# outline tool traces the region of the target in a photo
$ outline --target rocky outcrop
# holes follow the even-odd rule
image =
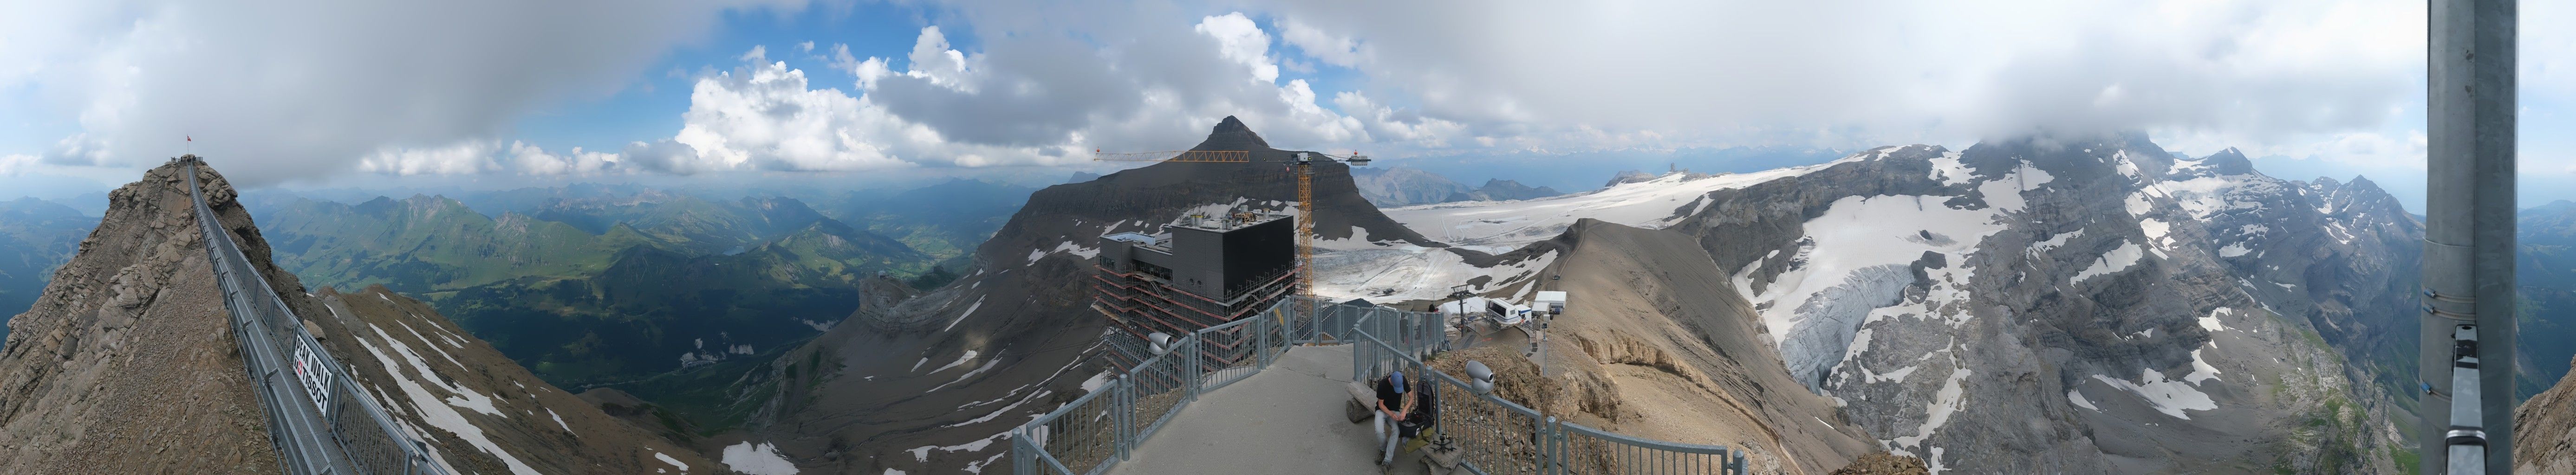
[[[266,430],[266,416],[247,379],[193,211],[183,166],[173,163],[147,171],[142,179],[113,191],[104,218],[52,280],[32,310],[11,320],[10,342],[0,352],[0,473],[276,473],[280,467]],[[278,295],[405,431],[429,443],[441,462],[463,473],[725,473],[717,463],[617,421],[539,379],[416,301],[376,288],[346,296],[326,288],[309,295],[295,276],[272,265],[269,248],[226,180],[211,167],[199,166],[196,177],[216,218]]]
[[[1845,467],[1834,471],[1829,475],[1927,475],[1929,471],[1927,466],[1918,458],[1894,455],[1882,452],[1867,455]]]
[[[1621,184],[1641,182],[1657,179],[1658,175],[1651,174],[1637,170],[1625,170],[1617,173],[1602,186],[1605,187],[1613,187]]]
[[[2516,473],[2535,475],[2559,475],[2576,474],[2576,375],[2560,381],[2551,388],[2525,401],[2515,412],[2515,451]]]
[[[57,271],[32,309],[10,320],[9,342],[0,351],[0,473],[275,473],[279,467],[269,440],[261,407],[244,372],[192,210],[183,166],[165,165],[110,193],[110,207],[80,247],[80,252]],[[234,200],[234,192],[218,173],[201,167],[199,177],[226,230],[249,230],[250,218]],[[294,288],[292,277],[270,270],[266,274],[282,288]]]
[[[1537,289],[1567,291],[1574,303],[1550,325],[1548,363],[1567,394],[1551,412],[1599,428],[1633,436],[1744,449],[1755,473],[1821,474],[1881,448],[1861,424],[1855,424],[1829,397],[1813,394],[1784,368],[1780,355],[1760,334],[1762,320],[1752,306],[1730,289],[1729,276],[1707,263],[1707,255],[1690,236],[1672,231],[1643,229],[1588,219],[1577,222],[1551,244],[1566,253],[1545,271]]]

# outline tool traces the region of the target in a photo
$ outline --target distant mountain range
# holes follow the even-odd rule
[[[9,201],[0,201],[0,339],[5,339],[9,331],[6,322],[14,315],[28,309],[38,298],[57,267],[69,260],[78,249],[82,240],[99,222],[95,216],[86,215],[68,206],[34,198],[22,198]]]
[[[1526,185],[1575,192],[1599,189],[1603,180],[1623,170],[1649,170],[1692,169],[1707,173],[1746,173],[1826,162],[1850,154],[1848,150],[1785,146],[1756,147],[1689,147],[1674,149],[1623,149],[1572,151],[1527,150],[1504,153],[1484,152],[1392,158],[1379,161],[1375,166],[1416,168],[1467,183],[1490,179],[1516,180]]]
[[[576,391],[598,387],[619,388],[687,428],[722,427],[750,412],[733,397],[697,394],[696,378],[735,379],[781,352],[834,326],[861,304],[861,282],[880,273],[901,278],[966,266],[963,250],[981,243],[1031,190],[965,179],[910,190],[846,192],[810,207],[803,199],[775,196],[714,200],[687,193],[618,185],[528,188],[450,198],[441,196],[377,197],[354,205],[271,193],[246,197],[275,247],[277,263],[317,285],[351,289],[375,285],[422,299],[538,376]],[[466,199],[503,210],[474,209]]]
[[[1470,188],[1437,174],[1418,169],[1398,166],[1385,168],[1351,167],[1354,182],[1363,197],[1380,207],[1392,207],[1447,202],[1533,199],[1564,194],[1552,188],[1527,186],[1513,180],[1491,179],[1482,187]]]

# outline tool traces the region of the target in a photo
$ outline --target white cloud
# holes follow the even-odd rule
[[[801,0],[512,1],[372,2],[265,0],[213,3],[173,0],[9,1],[0,18],[0,89],[21,90],[38,99],[8,113],[60,117],[77,127],[42,155],[56,164],[140,166],[179,154],[181,136],[196,136],[196,152],[216,158],[238,158],[225,172],[246,185],[325,176],[363,165],[415,170],[473,168],[439,161],[433,152],[377,154],[388,145],[453,143],[502,137],[526,114],[570,100],[605,96],[624,87],[671,47],[706,37],[728,9],[801,8]]]
[[[2317,2],[2042,3],[1989,1],[1894,4],[1864,9],[1809,2],[1696,2],[1622,6],[1587,3],[1379,2],[1276,2],[1264,8],[1286,26],[1288,42],[1321,61],[1348,64],[1384,90],[1371,95],[1412,98],[1425,116],[1469,125],[1474,135],[1563,139],[1643,133],[1683,142],[1795,136],[1797,130],[1831,130],[1858,144],[2015,134],[2046,128],[2093,130],[2179,126],[2228,130],[2264,138],[2374,128],[2391,119],[2387,111],[2421,96],[2423,6],[2419,1]]]
[[[2254,155],[2291,157],[2350,170],[2421,170],[2424,4],[2399,0],[2190,0],[2124,3],[1968,1],[1852,7],[1810,2],[1548,3],[1253,1],[1231,8],[1155,3],[962,2],[942,5],[908,50],[854,51],[846,44],[779,43],[782,63],[761,47],[696,78],[681,130],[643,131],[623,150],[554,153],[507,139],[513,122],[569,98],[601,97],[631,82],[661,53],[706,35],[727,8],[798,8],[802,0],[502,2],[367,4],[261,0],[218,8],[171,0],[29,3],[0,19],[0,88],[23,87],[80,125],[44,150],[1,150],[40,157],[37,165],[151,163],[171,136],[196,135],[200,152],[261,158],[226,170],[250,183],[321,175],[352,168],[389,173],[594,173],[979,167],[1086,163],[1089,150],[1160,150],[1188,146],[1217,117],[1239,115],[1278,146],[1381,154],[1790,145],[1849,147],[1925,142],[1959,145],[1978,138],[2032,132],[2137,129],[2190,154],[2235,145]],[[2548,132],[2576,123],[2576,30],[2548,27],[2571,22],[2576,3],[2526,2],[2521,53],[2526,174],[2576,171],[2576,140]],[[850,74],[819,82],[794,66]]]
[[[1250,69],[1253,79],[1266,83],[1275,82],[1279,75],[1279,68],[1268,55],[1270,37],[1252,21],[1239,12],[1206,17],[1194,27],[1196,31],[1216,39],[1222,57],[1245,65]]]
[[[1306,55],[1314,58],[1326,64],[1348,67],[1358,64],[1367,53],[1363,45],[1348,37],[1332,35],[1310,25],[1291,20],[1277,22],[1282,30],[1282,40],[1286,43],[1297,47]]]
[[[1333,101],[1336,107],[1365,124],[1367,132],[1381,140],[1407,143],[1424,148],[1444,148],[1449,146],[1447,138],[1464,134],[1465,126],[1456,122],[1424,117],[1416,111],[1395,109],[1377,103],[1360,92],[1348,91],[1336,94]]]
[[[1277,67],[1266,53],[1269,35],[1240,13],[1159,26],[1169,40],[1111,52],[1057,36],[1018,34],[981,29],[983,52],[958,51],[939,26],[923,28],[899,71],[885,57],[858,58],[839,44],[825,63],[856,78],[851,90],[814,84],[802,70],[765,58],[761,48],[742,55],[747,65],[697,79],[682,129],[671,140],[695,151],[681,163],[637,163],[640,167],[684,173],[723,170],[866,170],[928,166],[973,167],[1088,163],[1092,149],[1147,150],[1187,147],[1197,139],[1195,133],[1227,115],[1239,116],[1281,146],[1320,148],[1373,141],[1364,122],[1323,107],[1309,82],[1299,79],[1276,83]],[[1386,127],[1419,136],[1438,130],[1400,124]],[[1372,110],[1381,123],[1389,113]]]
[[[13,176],[26,172],[35,166],[38,162],[38,157],[30,155],[14,154],[12,155],[0,155],[0,175]]]
[[[876,139],[930,136],[935,141],[936,132],[909,128],[859,99],[835,89],[810,89],[804,72],[786,67],[785,62],[769,62],[755,54],[746,54],[747,66],[696,81],[689,110],[683,114],[684,125],[673,141],[693,147],[698,154],[696,166],[674,167],[674,171],[739,169],[798,170],[846,170],[897,166],[905,164],[889,154],[889,145]]]
[[[358,167],[363,171],[400,175],[481,173],[493,169],[491,155],[496,149],[494,142],[481,140],[468,140],[440,147],[419,148],[401,147],[389,147],[368,155],[360,160]]]
[[[617,154],[586,151],[578,146],[563,154],[550,153],[537,146],[514,140],[505,145],[495,140],[465,140],[438,147],[386,147],[362,157],[357,166],[359,171],[398,175],[509,173],[528,175],[589,175],[615,171],[620,159]]]
[[[967,58],[962,52],[952,49],[938,27],[932,26],[923,29],[907,59],[911,62],[904,74],[909,77],[927,80],[933,84],[963,92],[975,92],[968,82]]]

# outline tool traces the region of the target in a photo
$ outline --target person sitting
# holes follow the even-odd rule
[[[1409,390],[1403,373],[1399,370],[1391,372],[1376,383],[1377,403],[1374,427],[1383,447],[1380,465],[1391,464],[1401,441],[1410,436],[1405,420],[1414,413],[1416,399],[1415,394]]]

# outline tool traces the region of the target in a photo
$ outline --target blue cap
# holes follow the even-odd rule
[[[1399,369],[1391,372],[1388,378],[1393,389],[1399,393],[1408,392],[1403,374]]]

